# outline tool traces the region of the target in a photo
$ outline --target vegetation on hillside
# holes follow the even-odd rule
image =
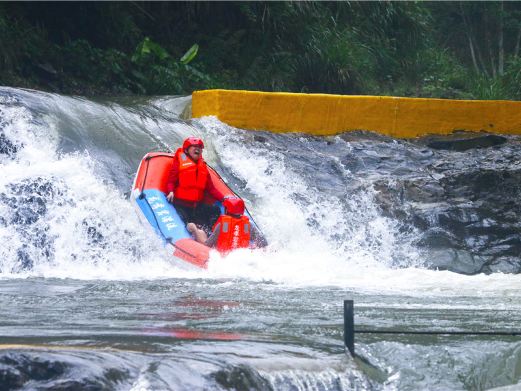
[[[0,83],[4,85],[36,88],[75,94],[187,94],[195,89],[222,88],[276,91],[314,92],[484,99],[521,99],[521,3],[517,2],[134,2],[0,2]]]

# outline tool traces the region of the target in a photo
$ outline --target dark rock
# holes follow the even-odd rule
[[[111,387],[107,388],[101,381],[81,380],[59,380],[51,382],[51,384],[39,386],[38,389],[40,391],[46,391],[44,390],[53,391],[102,391],[112,389]]]
[[[264,143],[268,141],[267,138],[261,135],[254,135],[253,140],[259,142]]]
[[[46,213],[47,209],[45,202],[41,199],[31,197],[31,200],[25,200],[26,204],[19,205],[14,211],[11,221],[11,223],[19,225],[26,225],[35,223],[42,215]]]
[[[114,368],[110,368],[106,370],[105,369],[103,376],[107,382],[114,383],[118,383],[122,382],[127,379],[128,379],[130,373],[126,370],[122,370]]]
[[[519,216],[521,216],[521,205],[518,201],[521,197],[521,169],[511,169],[511,158],[505,158],[504,169],[474,169],[463,168],[452,172],[445,167],[443,174],[437,174],[438,168],[431,168],[423,175],[419,171],[415,175],[375,181],[373,189],[377,190],[376,199],[381,207],[384,215],[397,219],[405,225],[413,226],[424,232],[418,244],[429,254],[433,250],[432,260],[427,260],[428,267],[446,269],[466,273],[496,270],[516,270],[516,265],[512,266],[502,261],[500,266],[487,266],[486,262],[503,257],[518,257],[521,252],[521,231],[519,227]],[[471,257],[461,255],[461,251],[466,251]],[[514,264],[521,264],[519,258]],[[493,161],[492,166],[498,165]]]
[[[53,199],[55,195],[61,194],[61,192],[54,186],[52,178],[46,178],[38,177],[31,180],[26,180],[20,183],[14,184],[10,186],[12,193],[18,195],[22,195],[30,197],[32,196],[36,197],[49,198]]]
[[[20,146],[16,144],[7,138],[4,133],[0,133],[0,154],[6,155],[8,156],[12,156],[17,153],[20,148]]]
[[[4,391],[19,389],[22,387],[27,380],[27,378],[15,368],[10,368],[6,366],[0,364],[0,391]]]
[[[462,138],[455,138],[453,137],[449,139],[439,140],[433,140],[428,142],[427,145],[431,148],[440,150],[461,151],[465,151],[471,149],[486,148],[503,144],[507,142],[507,138],[497,135],[484,135],[486,136],[481,136],[469,138],[464,137]]]
[[[18,249],[17,253],[18,261],[21,267],[21,270],[29,270],[33,268],[34,263],[27,251],[27,246],[25,245]]]
[[[429,262],[430,266],[436,269],[442,270],[446,270],[458,273],[470,275],[475,274],[480,272],[483,266],[478,259],[475,259],[472,254],[467,251],[461,250],[457,250],[448,248],[448,249],[430,251],[429,254],[430,259]]]
[[[460,248],[461,244],[459,239],[450,233],[438,227],[427,230],[424,234],[418,244],[422,247],[427,247],[431,249],[447,249]]]
[[[408,200],[426,202],[430,203],[439,201],[445,193],[443,187],[438,183],[434,181],[426,179],[422,179],[420,180],[412,181],[408,180],[403,182],[404,191],[404,195]]]
[[[89,240],[89,242],[98,246],[104,247],[106,245],[104,236],[99,232],[100,227],[101,229],[101,224],[99,223],[93,225],[86,220],[82,220],[82,224],[85,229],[85,232]]]
[[[71,363],[67,363],[68,358],[42,352],[32,355],[32,353],[21,353],[14,351],[0,357],[0,391],[20,389],[25,387],[32,390],[73,391],[79,390],[96,391],[119,389],[129,376],[128,369],[109,368],[97,373],[89,371],[88,360],[80,360],[74,359]]]
[[[35,380],[39,381],[46,380],[50,380],[64,374],[67,368],[65,363],[58,361],[52,361],[28,356],[24,354],[16,353],[8,353],[0,357],[0,390],[7,390],[16,389],[24,386],[24,384],[30,380]]]
[[[220,370],[214,373],[213,376],[218,384],[227,389],[238,390],[271,390],[273,389],[270,384],[251,368],[244,365],[240,365]]]
[[[491,262],[486,264],[483,269],[484,272],[489,273],[498,273],[496,272],[505,273],[521,273],[521,266],[518,258],[514,257],[500,257],[495,259]]]
[[[8,186],[6,192],[0,194],[0,202],[6,206],[6,215],[2,217],[6,225],[9,225],[10,229],[16,230],[23,240],[23,244],[17,251],[17,258],[18,262],[11,272],[15,272],[32,269],[36,261],[42,259],[51,259],[54,253],[53,238],[49,236],[49,228],[47,222],[42,220],[48,210],[48,206],[49,202],[53,202],[57,196],[63,194],[51,179],[38,177],[38,178],[22,181],[18,183],[13,183]]]
[[[54,198],[58,194],[62,194],[55,187],[50,180],[39,177],[31,181],[27,180],[19,183],[9,185],[9,194],[4,193],[0,194],[0,201],[7,205],[12,211],[10,223],[17,225],[29,225],[38,221],[47,211],[47,204],[49,200]]]

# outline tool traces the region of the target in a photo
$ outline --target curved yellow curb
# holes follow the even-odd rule
[[[359,130],[372,131],[394,137],[409,138],[431,134],[448,134],[459,130],[508,134],[521,134],[521,101],[490,101],[406,98],[382,96],[351,96],[322,94],[276,93],[230,90],[205,90],[194,92],[192,96],[192,114],[194,118],[206,116],[216,116],[222,121],[234,127],[255,130],[266,130],[274,132],[300,132],[315,135],[332,135],[348,131]]]

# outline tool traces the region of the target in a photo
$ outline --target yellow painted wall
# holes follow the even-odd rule
[[[347,131],[358,130],[369,130],[394,137],[409,138],[430,134],[449,134],[456,130],[477,131],[506,134],[521,134],[521,101],[485,101],[409,98],[378,96],[350,96],[321,94],[275,93],[229,90],[206,90],[194,92],[192,96],[192,114],[194,118],[213,115],[229,125],[239,128],[255,130],[268,130],[274,132],[299,132],[317,135],[332,135]]]

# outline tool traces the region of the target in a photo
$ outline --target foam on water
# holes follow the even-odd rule
[[[185,124],[187,134],[197,127],[206,144],[205,155],[210,164],[218,163],[224,168],[226,181],[242,184],[236,190],[244,197],[251,212],[270,243],[266,250],[238,250],[223,259],[213,251],[207,271],[187,271],[176,268],[156,236],[139,222],[129,202],[104,171],[104,166],[95,160],[88,149],[67,153],[60,151],[59,143],[63,130],[56,119],[61,113],[38,114],[22,104],[11,102],[4,96],[0,102],[2,133],[20,148],[11,156],[2,156],[3,175],[0,179],[0,215],[2,222],[0,229],[0,278],[37,276],[82,279],[93,279],[224,278],[269,281],[291,286],[336,286],[351,290],[395,294],[458,296],[520,296],[520,276],[502,274],[471,276],[421,269],[424,254],[414,246],[415,232],[405,230],[395,221],[381,214],[375,200],[375,191],[368,185],[344,198],[320,192],[313,184],[313,173],[303,178],[282,153],[272,149],[269,143],[251,143],[252,134],[228,127],[211,117]],[[138,116],[121,107],[111,111],[93,102],[53,96],[54,100],[63,100],[68,104],[56,105],[69,111],[94,110],[120,118]],[[153,136],[158,132],[163,139],[168,136],[157,124],[141,131]],[[346,180],[351,180],[351,172],[335,161]],[[30,209],[21,212],[13,209],[13,202]],[[151,122],[145,118],[141,124]]]
[[[244,181],[245,190],[252,194],[252,199],[246,200],[253,215],[266,235],[270,245],[266,250],[258,251],[243,250],[234,252],[222,260],[217,254],[211,260],[208,272],[209,276],[230,278],[239,277],[260,281],[264,280],[299,286],[336,286],[368,292],[388,294],[467,295],[473,296],[504,295],[519,296],[521,276],[502,274],[469,276],[443,271],[426,270],[421,268],[423,253],[413,245],[415,232],[406,235],[397,222],[382,216],[377,207],[374,198],[374,192],[370,187],[347,198],[347,206],[343,206],[343,200],[320,193],[292,171],[280,152],[271,151],[269,143],[261,148],[251,145],[245,132],[225,126],[214,118],[204,118],[200,122],[220,160],[236,177]],[[343,174],[349,177],[348,170]]]
[[[0,228],[0,237],[2,242],[0,268],[2,277],[25,277],[32,276],[94,279],[99,278],[119,279],[142,278],[174,275],[168,257],[162,249],[158,239],[144,231],[127,200],[113,185],[100,179],[100,166],[89,156],[88,151],[65,154],[60,154],[57,149],[58,134],[49,118],[35,118],[29,110],[22,106],[1,106],[1,115],[4,121],[3,131],[8,140],[14,140],[20,148],[14,157],[4,156],[2,162],[4,175],[0,178],[0,192],[5,202],[1,204],[0,214],[4,223]],[[155,267],[145,267],[151,264]]]

